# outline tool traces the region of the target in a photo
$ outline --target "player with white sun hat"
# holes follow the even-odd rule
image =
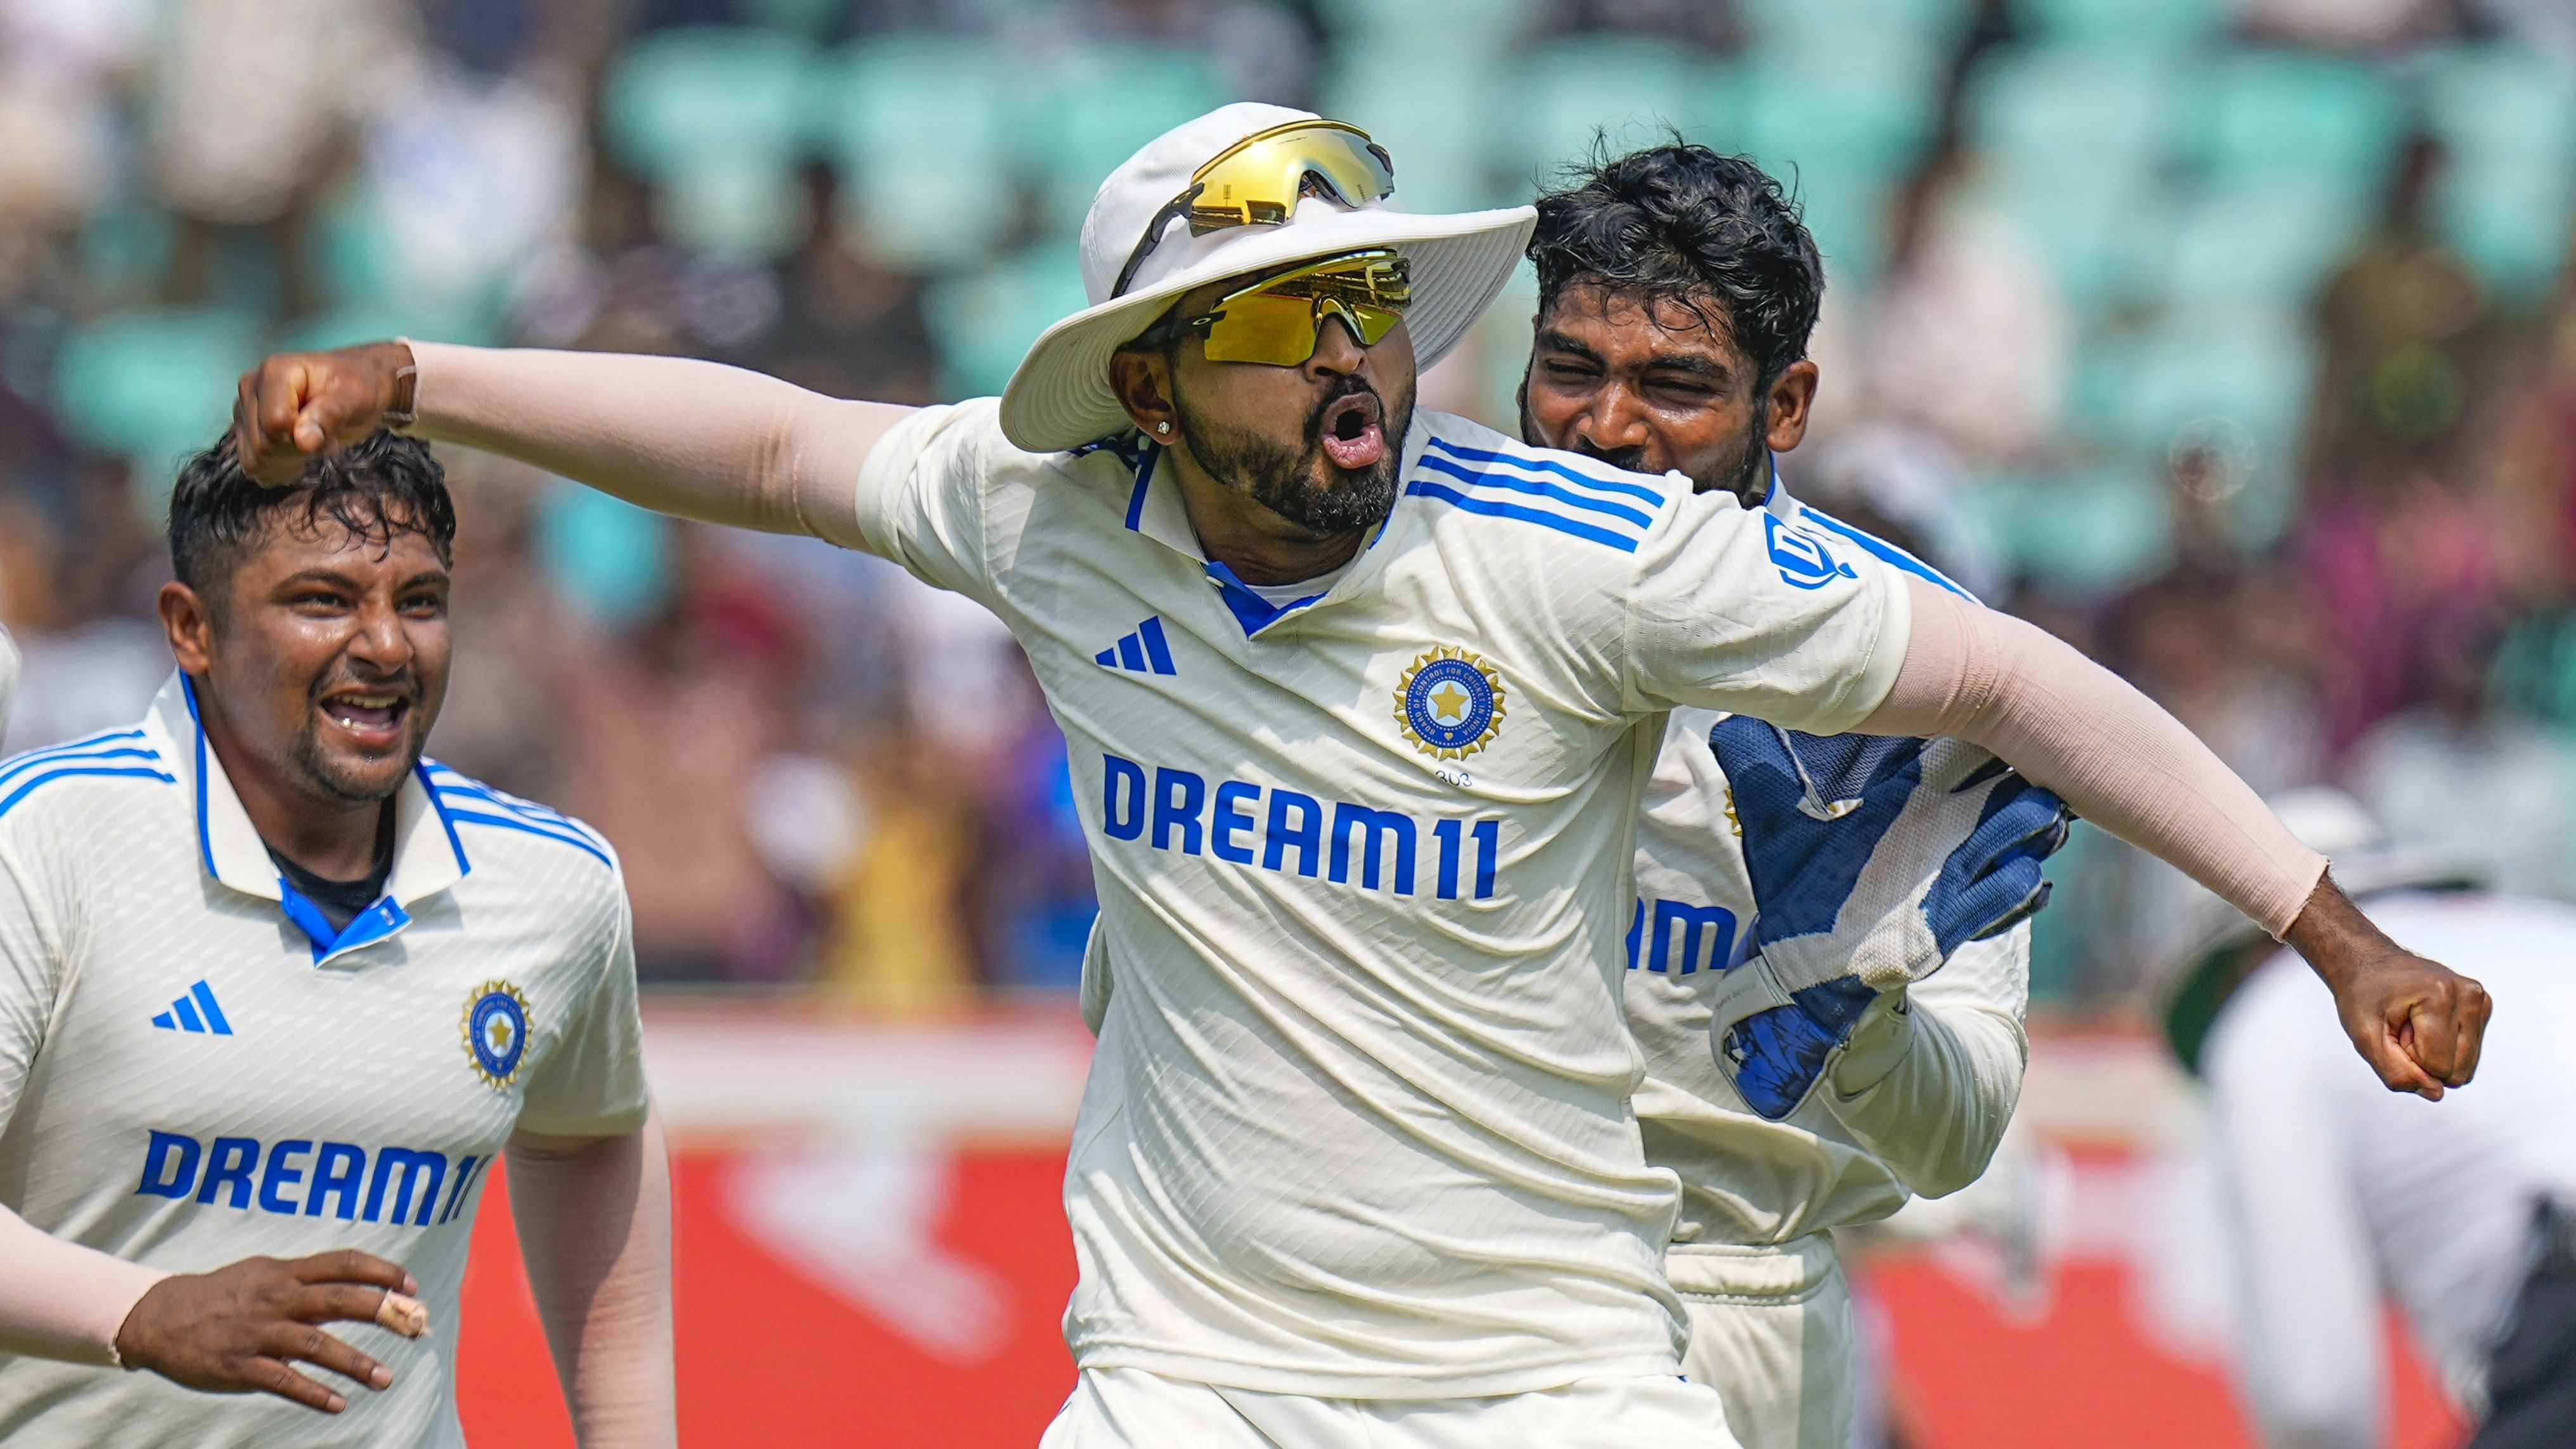
[[[1638,807],[1671,708],[1721,708],[1809,731],[1951,736],[1989,747],[2108,828],[2168,857],[2313,953],[2356,1007],[2390,1024],[2358,1042],[2386,1076],[2430,1089],[2467,1077],[2484,1008],[2476,986],[2373,935],[2255,797],[2170,717],[2035,629],[1916,585],[1868,554],[1778,530],[1733,497],[1547,450],[1414,405],[1416,376],[1500,289],[1533,219],[1526,209],[1431,218],[1391,210],[1391,160],[1348,126],[1273,107],[1227,106],[1151,142],[1102,185],[1083,232],[1088,306],[1033,347],[1003,398],[919,409],[825,398],[749,372],[683,359],[390,343],[270,358],[244,377],[235,432],[254,472],[282,476],[379,422],[513,456],[658,510],[862,548],[989,607],[1014,631],[1064,732],[1102,906],[1092,954],[1110,992],[1065,1182],[1080,1275],[1065,1322],[1081,1377],[1046,1441],[1055,1449],[1136,1444],[1729,1445],[1717,1396],[1678,1377],[1679,1311],[1661,1270],[1676,1183],[1644,1161],[1630,1101],[1641,1066],[1617,993]]]

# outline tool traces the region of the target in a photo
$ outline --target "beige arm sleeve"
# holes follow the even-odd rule
[[[682,358],[409,343],[417,367],[414,434],[514,457],[661,513],[769,532],[816,535],[843,547],[865,549],[855,506],[861,468],[875,443],[915,410],[894,405],[829,398],[748,370]]]
[[[147,1290],[170,1274],[52,1236],[5,1208],[0,1208],[0,1352],[95,1365],[116,1364],[115,1340],[128,1315]]]
[[[518,1134],[508,1147],[508,1189],[531,1287],[582,1449],[667,1449],[677,1443],[670,1261],[670,1190],[667,1147],[657,1116],[634,1133],[585,1142]]]
[[[1904,662],[1889,695],[1857,729],[1866,734],[1958,737],[1982,746],[2057,793],[2082,816],[2183,870],[2279,938],[2298,917],[2328,862],[2298,841],[2253,791],[2178,721],[2120,678],[2039,628],[1909,577],[1913,625]]]

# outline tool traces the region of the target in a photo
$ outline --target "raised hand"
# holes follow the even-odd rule
[[[365,437],[378,427],[404,385],[413,360],[408,346],[398,342],[386,342],[315,353],[273,354],[241,377],[234,414],[234,439],[244,470],[255,480],[274,486],[295,481],[309,459]]]
[[[2055,795],[2011,771],[1985,751],[1958,741],[1800,734],[1736,715],[1717,723],[1709,742],[1730,783],[1757,910],[1752,932],[1757,955],[1723,977],[1712,1000],[1712,1049],[1750,1108],[1774,1121],[1796,1110],[1876,997],[1934,972],[1961,943],[1997,934],[2039,910],[2048,896],[2041,863],[2064,843],[2072,816]]]
[[[395,1379],[391,1369],[318,1327],[333,1321],[372,1322],[412,1338],[427,1330],[426,1315],[412,1298],[419,1286],[400,1266],[364,1253],[346,1250],[291,1260],[252,1257],[206,1273],[166,1277],[146,1292],[129,1313],[115,1340],[119,1359],[129,1368],[150,1370],[188,1388],[217,1393],[266,1392],[333,1415],[346,1408],[346,1396],[294,1369],[295,1362],[310,1363],[381,1392]]]
[[[2330,878],[2322,879],[2285,938],[2312,966],[2333,992],[2340,1020],[2359,1053],[2392,1091],[2410,1092],[2438,1101],[2446,1088],[2466,1085],[2474,1075],[2493,1002],[2479,982],[2401,948],[2370,922]]]

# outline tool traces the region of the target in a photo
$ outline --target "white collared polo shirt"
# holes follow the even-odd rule
[[[2023,1020],[2028,996],[2028,923],[1988,940],[1963,943],[1940,969],[1906,990],[1910,1012],[1939,1014],[1946,1031],[1917,1034],[1902,1065],[1848,1100],[1824,1083],[1784,1121],[1767,1121],[1749,1109],[1716,1064],[1710,1045],[1711,1000],[1724,973],[1750,958],[1756,905],[1725,775],[1708,742],[1721,712],[1685,707],[1672,712],[1661,754],[1643,800],[1636,850],[1636,892],[1625,943],[1625,1003],[1648,1073],[1635,1098],[1649,1161],[1678,1175],[1682,1199],[1673,1239],[1678,1244],[1774,1245],[1824,1230],[1884,1219],[1911,1196],[1899,1165],[1947,1163],[1992,1139],[2017,1097],[2024,1060]],[[1775,481],[1764,510],[1965,597],[1965,591],[1909,554],[1791,498]]]
[[[492,1163],[514,1130],[593,1137],[633,1131],[646,1115],[627,905],[613,851],[587,827],[425,761],[397,796],[395,854],[385,896],[338,932],[279,875],[197,723],[189,681],[177,676],[139,727],[0,761],[0,1198],[41,1229],[120,1257],[179,1272],[206,1271],[254,1254],[293,1257],[352,1247],[404,1264],[420,1281],[435,1331],[415,1343],[363,1324],[332,1329],[396,1371],[390,1391],[350,1393],[347,1412],[331,1418],[266,1395],[208,1397],[147,1374],[0,1356],[0,1441],[31,1446],[460,1446],[453,1392],[459,1292],[475,1208]]]
[[[1672,706],[1732,707],[1815,731],[1846,729],[1878,704],[1900,664],[1909,620],[1892,573],[1863,553],[1663,479],[1533,449],[1452,416],[1416,415],[1394,511],[1352,565],[1319,595],[1273,604],[1204,557],[1158,451],[1033,455],[1011,448],[988,400],[925,410],[880,442],[858,480],[858,515],[874,550],[995,610],[1022,642],[1066,738],[1101,903],[1094,962],[1116,978],[1073,1144],[1065,1196],[1081,1272],[1066,1324],[1078,1362],[1264,1391],[1336,1397],[1463,1397],[1539,1390],[1589,1376],[1675,1372],[1677,1317],[1658,1262],[1675,1203],[1674,1178],[1645,1164],[1628,1102],[1641,1062],[1618,1003],[1638,803]]]

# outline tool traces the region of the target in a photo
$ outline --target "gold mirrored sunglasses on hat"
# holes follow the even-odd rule
[[[1324,259],[1267,278],[1224,297],[1203,314],[1164,321],[1138,338],[1136,342],[1152,346],[1189,332],[1201,335],[1208,360],[1292,367],[1308,362],[1317,348],[1320,331],[1329,318],[1340,317],[1364,346],[1376,346],[1393,330],[1410,304],[1409,269],[1404,258],[1392,249],[1379,248]]]
[[[1190,187],[1155,215],[1120,273],[1110,295],[1122,296],[1171,223],[1186,215],[1193,237],[1230,227],[1285,224],[1304,195],[1323,193],[1353,208],[1392,194],[1394,169],[1389,154],[1358,127],[1321,119],[1291,122],[1247,136],[1195,170]]]

